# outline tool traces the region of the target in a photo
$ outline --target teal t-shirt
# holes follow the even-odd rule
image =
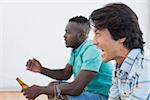
[[[93,71],[97,72],[96,75],[91,81],[85,88],[84,91],[86,92],[90,92],[98,94],[102,94],[108,96],[108,93],[110,88],[112,84],[112,65],[109,63],[103,63],[102,61],[101,52],[96,47],[90,39],[86,39],[78,48],[74,50],[72,48],[71,54],[70,61],[69,59],[69,64],[73,66],[73,72],[74,78],[76,78],[80,70],[86,70]]]

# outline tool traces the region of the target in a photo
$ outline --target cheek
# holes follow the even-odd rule
[[[106,43],[103,41],[99,41],[99,48],[103,50],[103,49],[107,48],[107,43]]]
[[[107,40],[103,38],[102,38],[100,39],[99,40],[99,48],[106,50],[111,48],[112,47],[111,44],[112,44],[110,40]]]
[[[78,41],[78,37],[74,36],[71,35],[69,39],[70,43],[73,44],[77,43]]]
[[[69,41],[73,41],[74,40],[74,36],[73,35],[69,35],[68,37]]]

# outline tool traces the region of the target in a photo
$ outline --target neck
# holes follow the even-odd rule
[[[88,38],[86,37],[84,38],[83,38],[78,42],[74,48],[75,49],[76,49]]]
[[[126,48],[123,48],[119,50],[118,55],[115,60],[117,63],[118,64],[120,64],[120,66],[128,55],[128,53],[131,51]]]

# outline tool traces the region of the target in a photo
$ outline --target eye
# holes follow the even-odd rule
[[[100,33],[96,31],[95,34],[96,37],[100,37],[102,35]]]

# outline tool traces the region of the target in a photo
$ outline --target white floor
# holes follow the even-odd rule
[[[20,91],[0,91],[0,100],[28,100],[22,95],[24,94],[20,93]],[[36,100],[48,100],[46,95],[42,95],[40,96],[35,99]]]

